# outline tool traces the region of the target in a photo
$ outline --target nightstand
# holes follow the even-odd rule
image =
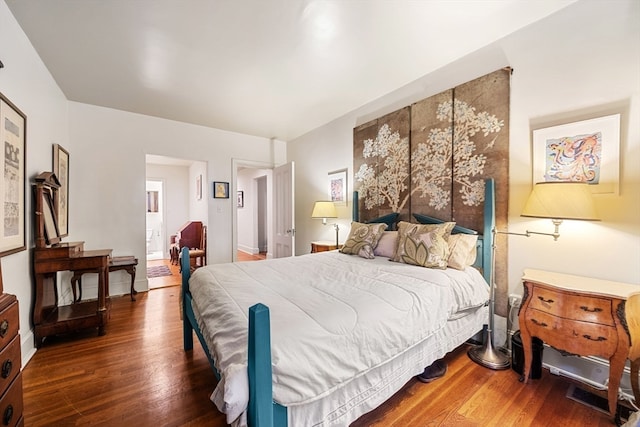
[[[618,397],[618,390],[625,363],[628,356],[632,361],[632,386],[636,402],[640,401],[640,391],[638,387],[638,369],[640,362],[640,327],[640,286],[623,283],[577,276],[527,269],[523,276],[524,294],[519,316],[519,321],[524,352],[524,370],[522,380],[528,382],[532,358],[531,337],[536,337],[565,354],[581,356],[598,356],[609,360],[608,402],[610,414],[615,417]]]
[[[341,248],[342,245],[337,245],[333,242],[329,241],[314,241],[316,242],[311,242],[311,253],[313,253],[329,251],[335,250]]]

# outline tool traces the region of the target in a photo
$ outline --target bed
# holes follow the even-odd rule
[[[182,302],[185,350],[193,349],[193,332],[197,336],[219,380],[211,397],[231,425],[268,426],[344,426],[383,403],[423,369],[479,332],[487,320],[488,281],[491,263],[491,231],[495,222],[493,180],[487,180],[485,188],[484,230],[477,240],[475,267],[435,269],[390,262],[388,257],[377,255],[371,259],[334,251],[273,260],[222,264],[201,267],[191,274],[188,256],[182,256]],[[436,223],[440,221],[427,217],[419,217],[421,223]],[[476,233],[459,227],[452,232]]]

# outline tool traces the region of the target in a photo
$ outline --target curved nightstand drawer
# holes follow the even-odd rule
[[[557,291],[540,286],[535,286],[529,307],[564,318],[593,323],[615,326],[615,324],[612,313],[611,299],[600,298],[596,297],[581,295],[574,295]]]
[[[556,349],[578,355],[589,354],[609,359],[616,351],[618,344],[618,337],[616,328],[612,326],[565,319],[552,315],[543,311],[536,310],[529,308],[525,314],[528,329],[531,335],[539,338]]]

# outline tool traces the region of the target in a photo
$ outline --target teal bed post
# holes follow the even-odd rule
[[[270,327],[269,310],[267,306],[259,303],[249,308],[249,332],[248,355],[249,396],[248,417],[248,424],[252,427],[274,427],[273,418],[272,375],[270,339]]]
[[[183,333],[183,344],[184,350],[189,350],[193,349],[193,328],[187,316],[188,311],[186,307],[187,301],[187,295],[189,291],[188,286],[190,275],[190,264],[189,249],[185,247],[181,250],[180,263],[182,278],[182,301]]]

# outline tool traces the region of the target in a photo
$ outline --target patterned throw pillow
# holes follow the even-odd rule
[[[398,228],[398,237],[396,249],[392,259],[393,261],[433,268],[446,269],[449,256],[449,247],[446,239],[450,236],[451,231],[455,224],[454,222],[448,222],[440,224],[413,224],[405,222],[400,222]]]
[[[478,235],[474,234],[453,234],[449,236],[448,243],[450,251],[448,262],[448,266],[455,269],[462,270],[468,266],[472,266],[475,262],[477,254],[476,244],[477,244]]]
[[[374,259],[374,249],[378,243],[387,225],[383,223],[365,224],[356,222],[352,222],[349,236],[340,251],[341,253],[357,255],[364,258],[370,259]]]

